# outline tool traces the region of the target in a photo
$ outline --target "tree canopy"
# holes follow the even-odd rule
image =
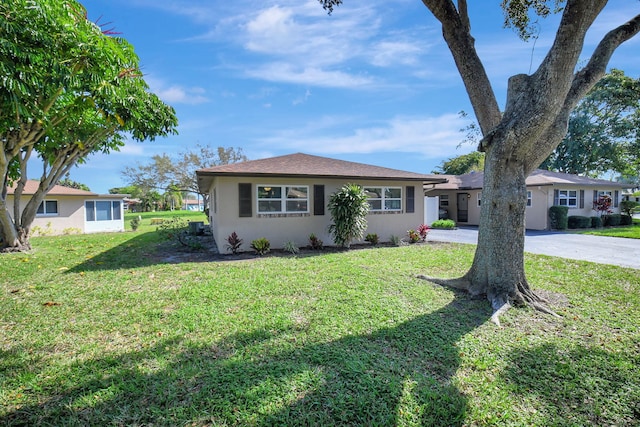
[[[450,158],[442,163],[432,172],[437,174],[460,175],[475,171],[484,171],[484,154],[478,151]]]
[[[174,110],[149,91],[139,69],[139,60],[132,47],[125,39],[105,34],[98,25],[88,20],[83,6],[75,0],[11,0],[0,3],[0,68],[4,89],[0,94],[0,177],[4,178],[0,202],[0,228],[4,247],[12,248],[28,247],[29,227],[44,196],[72,167],[94,152],[110,152],[123,146],[126,135],[140,141],[176,133],[177,120]],[[23,208],[20,204],[22,190],[27,178],[27,163],[34,153],[42,159],[45,166],[38,190]],[[14,181],[16,185],[12,218],[7,205],[7,188]]]
[[[241,148],[225,147],[213,148],[209,146],[196,145],[194,149],[187,149],[174,156],[165,153],[153,156],[150,162],[143,164],[138,163],[134,166],[127,166],[122,172],[123,177],[132,185],[140,189],[143,194],[152,190],[166,192],[171,188],[175,191],[187,192],[196,194],[200,194],[196,174],[196,170],[219,165],[234,163],[247,160]],[[208,194],[202,194],[206,207],[208,204]]]
[[[599,81],[579,103],[569,118],[568,131],[561,143],[543,163],[541,168],[562,172],[590,176],[598,176],[610,171],[616,172],[622,176],[637,176],[640,171],[640,79],[626,76],[622,70],[613,69]]]

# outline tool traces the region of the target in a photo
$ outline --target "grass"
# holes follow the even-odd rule
[[[605,228],[581,232],[581,234],[586,234],[602,236],[613,237],[629,238],[634,239],[640,239],[640,218],[633,218],[633,225],[627,226]]]
[[[502,330],[487,321],[491,313],[488,304],[414,278],[420,273],[444,277],[462,274],[472,262],[473,246],[432,244],[320,253],[314,256],[268,256],[254,260],[168,263],[156,252],[158,233],[142,229],[137,232],[33,238],[34,252],[0,256],[0,424],[5,425],[394,425],[522,425],[637,425],[640,414],[640,271],[527,254],[527,272],[533,287],[555,298],[560,320],[525,309],[511,310],[502,319]]]

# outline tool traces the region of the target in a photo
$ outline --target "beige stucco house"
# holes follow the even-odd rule
[[[31,228],[32,235],[45,234],[62,234],[108,232],[124,231],[123,200],[127,195],[102,195],[87,191],[56,185],[49,192],[40,206]],[[34,180],[29,180],[24,189],[21,202],[22,209],[38,188],[39,182]],[[9,187],[7,196],[8,206],[13,210],[13,197],[14,187]]]
[[[549,228],[549,207],[556,205],[569,206],[569,216],[594,216],[593,203],[600,195],[607,195],[611,197],[613,204],[612,208],[615,213],[620,213],[619,206],[622,190],[626,185],[611,181],[543,170],[536,170],[526,179],[527,191],[526,228],[534,230],[545,230]],[[432,189],[426,188],[428,197],[438,196],[440,208],[446,210],[448,217],[462,225],[478,225],[482,200],[483,172],[475,172],[458,176],[448,175],[443,175],[449,182],[435,185]]]
[[[376,233],[382,242],[393,236],[404,237],[409,229],[416,229],[424,220],[423,186],[445,182],[444,177],[428,175],[298,153],[289,155],[213,167],[196,171],[201,192],[210,194],[209,222],[219,250],[224,254],[228,235],[235,231],[244,242],[240,250],[249,250],[251,241],[263,237],[269,240],[272,248],[282,248],[286,242],[294,242],[299,248],[308,245],[309,234],[313,233],[327,245],[332,245],[333,241],[327,230],[332,220],[327,205],[330,195],[347,183],[361,184],[370,197],[371,210],[367,218],[368,224],[367,233]]]

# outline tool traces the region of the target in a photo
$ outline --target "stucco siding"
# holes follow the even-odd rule
[[[282,248],[285,243],[291,241],[299,247],[307,246],[309,234],[313,233],[327,245],[334,245],[328,230],[331,220],[330,212],[326,208],[330,195],[347,182],[339,179],[289,178],[269,177],[265,178],[247,177],[215,177],[209,190],[213,206],[210,212],[210,225],[216,242],[220,251],[226,253],[226,239],[234,230],[243,241],[241,250],[248,251],[252,240],[263,237],[269,240],[272,248]],[[377,233],[381,241],[388,241],[391,235],[404,237],[408,229],[415,229],[422,223],[424,216],[424,207],[422,186],[420,182],[407,181],[351,180],[355,183],[367,187],[402,187],[402,209],[400,213],[372,212],[367,216],[368,226],[367,233]],[[308,186],[308,211],[303,213],[284,214],[264,214],[257,212],[257,186]],[[241,217],[239,205],[239,183],[251,184],[251,217]],[[314,185],[324,185],[324,215],[314,215]],[[406,186],[411,186],[415,188],[413,213],[406,213]]]

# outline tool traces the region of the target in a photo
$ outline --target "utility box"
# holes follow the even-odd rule
[[[202,221],[193,221],[189,222],[189,233],[192,235],[200,235],[204,234],[204,222]]]

